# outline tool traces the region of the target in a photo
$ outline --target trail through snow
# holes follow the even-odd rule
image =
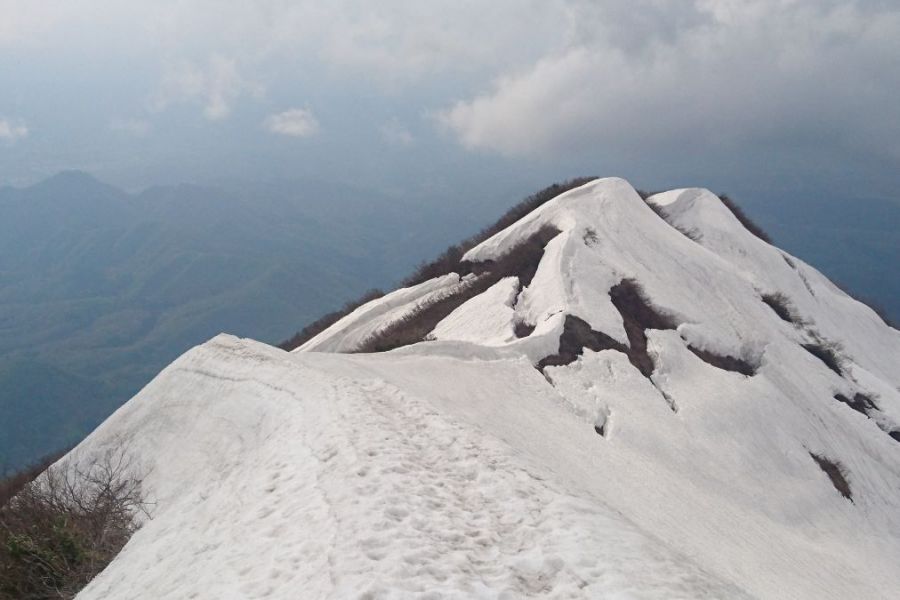
[[[560,231],[545,247],[528,286],[511,276],[448,311],[423,341],[383,354],[343,354],[427,304],[454,295],[462,279],[454,273],[385,295],[358,308],[292,353],[223,334],[183,355],[76,448],[71,457],[83,461],[126,438],[147,472],[145,484],[157,511],[104,572],[81,593],[79,600],[307,598],[686,598],[885,599],[898,597],[900,583],[900,334],[805,263],[754,237],[715,196],[705,190],[676,190],[650,197],[660,216],[622,179],[592,181],[554,199],[469,251],[464,258],[487,266],[546,227]],[[852,498],[838,492],[816,456],[831,462],[848,480]],[[634,280],[638,307],[613,301],[612,290]],[[637,323],[640,310],[666,315],[669,325]],[[572,322],[604,344],[566,338]],[[574,343],[578,352],[549,365],[540,361]],[[727,369],[727,358],[743,361],[744,373]],[[773,310],[772,297],[780,298],[788,321]],[[844,401],[858,394],[870,399],[854,408]],[[821,360],[830,348],[835,365]]]
[[[358,379],[315,368],[263,345],[223,336],[181,358],[141,393],[152,407],[136,400],[103,427],[121,432],[116,420],[142,423],[134,443],[166,448],[173,457],[180,453],[172,445],[189,448],[198,477],[193,486],[167,487],[166,461],[161,462],[147,481],[158,494],[159,510],[136,535],[119,559],[78,597],[85,598],[577,598],[616,597],[667,598],[742,597],[740,590],[717,580],[632,525],[591,496],[571,492],[507,444],[472,427],[441,415],[432,405],[380,379],[367,376]],[[225,454],[186,422],[184,435],[171,431],[181,403],[165,395],[175,381],[180,389],[186,382],[206,407],[205,420],[228,420],[232,403],[252,396],[260,420]],[[241,355],[238,366],[222,354]],[[225,366],[218,369],[209,364],[216,356]],[[266,377],[254,376],[263,364]],[[212,482],[201,479],[211,471]]]

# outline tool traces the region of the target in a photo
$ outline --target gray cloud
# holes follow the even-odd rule
[[[600,144],[651,150],[656,145],[728,146],[806,140],[828,136],[830,142],[897,157],[900,128],[896,97],[900,82],[896,58],[900,53],[900,8],[844,2],[719,1],[701,0],[672,9],[673,3],[641,2],[646,11],[624,11],[615,3],[570,5],[570,43],[564,50],[551,52],[525,70],[499,76],[488,91],[453,104],[439,113],[439,120],[467,148],[493,151],[512,156],[583,150]]]
[[[380,127],[380,132],[384,141],[390,145],[403,147],[412,145],[415,140],[413,135],[403,123],[398,118],[392,118]]]
[[[12,144],[28,136],[29,130],[25,123],[20,120],[14,120],[0,117],[0,141]]]
[[[143,137],[149,134],[151,127],[150,122],[144,119],[136,118],[123,118],[115,117],[109,121],[109,128],[115,132],[137,137]]]
[[[239,72],[237,60],[214,53],[202,67],[187,61],[182,61],[166,66],[161,84],[151,104],[153,109],[159,111],[174,103],[186,101],[200,103],[203,108],[203,115],[210,120],[220,120],[229,116],[234,102],[243,95],[247,94],[256,97],[261,96],[264,92],[264,86],[247,79]]]
[[[319,124],[312,112],[308,109],[304,108],[294,108],[276,114],[270,115],[264,122],[264,126],[269,132],[290,137],[308,137],[318,132],[319,128]]]
[[[41,156],[43,165],[119,162],[131,145],[141,144],[141,161],[156,156],[183,169],[203,161],[206,172],[231,169],[216,160],[263,170],[272,162],[313,167],[317,160],[342,174],[353,156],[353,170],[401,179],[413,171],[405,160],[442,167],[451,163],[473,175],[501,164],[509,175],[582,171],[602,173],[683,173],[687,177],[728,168],[733,172],[775,165],[799,165],[821,178],[838,178],[838,169],[864,169],[899,189],[900,129],[896,99],[900,94],[900,8],[886,0],[533,0],[458,1],[260,0],[256,2],[68,0],[64,2],[1,0],[0,49],[16,59],[0,72],[0,112],[20,116],[41,133],[26,144],[9,145],[16,121],[7,123],[2,178]],[[328,135],[318,139],[315,156],[303,155],[309,144],[284,145],[267,134],[308,135],[316,129],[303,119],[275,118],[299,98],[309,101],[316,111],[311,122],[328,122]],[[88,152],[84,130],[105,130],[111,139],[91,139]],[[387,144],[400,148],[414,142],[417,152],[378,153]],[[55,95],[46,95],[46,73],[54,74]],[[238,158],[252,146],[257,158],[252,164]]]

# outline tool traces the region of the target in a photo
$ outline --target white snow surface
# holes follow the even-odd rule
[[[548,224],[562,232],[547,245],[533,280],[520,291],[518,278],[508,277],[453,310],[423,342],[381,354],[344,354],[409,311],[454,292],[461,282],[456,273],[388,295],[361,307],[291,354],[251,340],[221,335],[181,356],[73,451],[69,458],[83,461],[126,439],[154,503],[152,514],[109,567],[80,594],[78,599],[255,598],[896,598],[900,584],[900,446],[888,433],[900,429],[900,335],[810,266],[751,235],[716,197],[704,190],[676,190],[649,198],[666,216],[659,217],[623,179],[601,179],[563,194],[470,251],[465,258],[476,262],[497,258]],[[535,369],[535,363],[557,350],[566,315],[578,316],[596,330],[627,344],[624,322],[607,292],[625,277],[638,281],[651,305],[675,318],[677,330],[646,331],[655,369],[648,379],[619,350],[585,351],[571,364]],[[714,367],[689,350],[688,346],[741,358],[758,368],[752,377]],[[840,464],[852,491],[852,501],[839,494],[810,452]],[[835,342],[843,365],[839,376],[800,344]],[[760,296],[778,292],[787,298],[796,323],[782,321]],[[867,417],[833,398],[865,392],[877,406]],[[512,327],[520,321],[536,328],[519,340]]]

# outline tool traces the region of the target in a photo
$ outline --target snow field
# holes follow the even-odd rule
[[[398,291],[364,305],[292,353],[222,335],[182,356],[89,437],[72,455],[83,459],[126,437],[147,470],[147,490],[157,502],[156,512],[115,561],[78,598],[780,598],[892,598],[900,587],[900,445],[887,433],[900,427],[900,333],[885,326],[870,309],[848,297],[813,268],[753,236],[706,190],[675,190],[649,198],[667,214],[661,219],[623,179],[610,178],[589,183],[552,200],[467,253],[468,260],[484,261],[500,256],[548,224],[562,232],[548,243],[531,284],[520,290],[517,278],[506,278],[449,313],[423,342],[378,355],[343,354],[425,302],[451,294],[462,284],[456,273]],[[619,350],[586,350],[571,364],[536,370],[534,364],[557,351],[567,314],[625,345],[628,341],[624,320],[608,292],[626,277],[637,281],[650,305],[674,319],[678,329],[645,331],[654,371],[645,378]],[[750,377],[712,366],[690,351],[687,346],[746,360],[756,371]],[[839,494],[810,453],[838,462],[852,487],[852,502]],[[802,344],[836,342],[843,373],[834,373]],[[760,297],[784,293],[798,322],[785,323]],[[877,406],[867,417],[833,398],[868,393]],[[512,327],[520,322],[536,327],[527,337],[517,338]]]

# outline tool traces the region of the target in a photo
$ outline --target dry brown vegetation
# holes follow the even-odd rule
[[[849,398],[842,394],[838,393],[834,395],[835,399],[845,404],[854,410],[868,417],[871,410],[878,410],[877,406],[874,402],[868,395],[859,392],[854,394],[853,398]]]
[[[51,466],[42,474],[14,485],[18,488],[0,509],[0,597],[4,600],[32,600],[71,599],[116,556],[138,526],[136,518],[140,513],[147,515],[148,505],[142,494],[141,480],[126,445],[122,444],[98,457],[95,461],[83,467],[66,460]]]
[[[5,474],[0,481],[0,509],[4,506],[20,491],[54,463],[60,459],[67,451],[63,451],[48,455],[38,460],[33,464],[18,471]]]
[[[567,314],[557,353],[543,358],[536,366],[541,370],[547,366],[555,366],[569,364],[583,354],[583,349],[587,348],[596,351],[611,349],[625,353],[630,361],[644,376],[649,378],[655,367],[653,360],[647,350],[647,340],[645,330],[650,329],[675,329],[677,325],[673,318],[655,309],[649,302],[639,284],[634,279],[624,279],[610,289],[609,293],[612,303],[620,313],[629,342],[627,346],[604,333],[593,330],[588,323],[577,317]]]
[[[461,258],[467,251],[518,221],[539,207],[563,193],[586,184],[596,179],[596,177],[581,177],[560,183],[556,183],[528,197],[511,208],[494,223],[459,244],[448,247],[440,256],[433,260],[422,264],[415,271],[403,281],[403,286],[411,286],[444,275],[455,272],[464,275],[470,272],[471,265],[464,263]]]
[[[663,220],[675,229],[693,241],[698,242],[701,240],[702,236],[700,232],[696,229],[689,229],[675,224],[670,221],[669,215],[663,207],[648,201],[649,197],[653,195],[653,193],[644,192],[640,190],[637,190],[639,194],[647,206],[652,210]]]
[[[628,347],[605,334],[592,329],[588,323],[581,319],[572,315],[566,315],[563,332],[559,339],[559,347],[557,353],[543,358],[536,366],[541,371],[548,366],[557,366],[570,364],[583,354],[584,347],[594,351],[612,349],[628,354]]]
[[[761,297],[762,301],[768,305],[782,320],[795,325],[801,324],[799,319],[795,316],[793,308],[789,300],[785,294],[779,292],[772,294],[763,294]]]
[[[889,316],[885,308],[876,301],[870,298],[854,292],[850,291],[849,287],[837,281],[832,280],[832,283],[843,292],[855,300],[867,306],[875,312],[877,316],[881,319],[884,324],[896,330],[900,330],[900,325]]]
[[[433,260],[423,263],[410,275],[401,282],[403,286],[408,287],[454,272],[462,276],[474,272],[477,266],[462,260],[463,255],[473,247],[516,222],[540,206],[567,191],[593,181],[597,177],[581,177],[560,183],[556,183],[528,197],[510,209],[494,223],[461,243],[449,247]],[[381,290],[371,290],[362,297],[347,304],[340,310],[327,314],[306,326],[292,337],[280,343],[277,347],[290,351],[300,346],[363,304],[384,295]]]
[[[819,340],[811,343],[802,344],[802,347],[808,352],[817,358],[831,370],[840,376],[843,376],[842,362],[838,353],[840,348],[836,343],[823,341]]]
[[[739,373],[746,376],[753,376],[756,372],[756,367],[747,361],[738,357],[718,354],[710,351],[701,349],[689,344],[688,349],[700,359],[714,367],[725,370]]]
[[[421,305],[417,307],[405,316],[369,337],[357,348],[355,352],[381,352],[423,341],[439,322],[468,300],[480,294],[505,277],[514,276],[518,278],[520,289],[530,283],[535,274],[546,244],[561,232],[553,227],[545,226],[527,239],[496,260],[470,264],[469,271],[476,276],[473,280],[463,284],[452,293]]]
[[[768,234],[757,224],[751,220],[743,210],[727,195],[723,194],[718,196],[722,202],[748,231],[758,238],[766,242],[771,244],[772,241]]]
[[[810,455],[816,463],[829,478],[835,489],[845,498],[852,502],[852,491],[844,473],[844,467],[839,463],[831,460],[824,456],[809,452]]]
[[[646,300],[644,292],[638,283],[632,279],[625,279],[610,289],[609,294],[614,305],[621,314],[629,343],[628,356],[630,361],[647,377],[651,375],[655,367],[652,357],[647,353],[647,340],[645,332],[648,329],[675,329],[677,325],[673,318],[657,310]]]
[[[342,318],[348,315],[357,308],[370,301],[381,297],[385,295],[383,291],[374,289],[367,292],[359,298],[353,301],[346,303],[341,309],[327,314],[306,326],[300,331],[290,338],[278,344],[278,347],[284,350],[290,351],[302,345],[335,323]]]

